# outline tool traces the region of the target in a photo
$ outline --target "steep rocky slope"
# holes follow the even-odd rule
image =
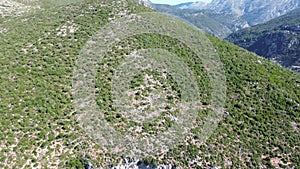
[[[299,71],[300,61],[300,10],[298,9],[285,15],[270,21],[264,24],[259,25],[239,31],[230,35],[227,39],[228,40],[250,51],[252,51],[260,55],[273,60],[284,66],[294,70]]]

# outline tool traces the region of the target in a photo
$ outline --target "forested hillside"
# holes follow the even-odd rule
[[[131,134],[135,138],[157,136],[176,125],[176,117],[180,113],[180,101],[189,99],[172,73],[157,70],[145,64],[141,73],[132,75],[132,79],[129,84],[129,89],[125,95],[132,99],[135,113],[143,113],[144,109],[151,112],[152,106],[150,98],[163,97],[166,103],[159,107],[160,112],[153,121],[143,123],[126,117],[126,111],[123,115],[113,104],[114,99],[119,99],[113,88],[113,84],[118,84],[114,79],[118,66],[134,56],[138,58],[135,51],[150,49],[161,49],[174,54],[173,62],[178,60],[184,63],[195,77],[195,82],[192,86],[199,89],[199,93],[190,93],[198,98],[196,106],[200,105],[195,114],[193,126],[180,141],[171,148],[155,154],[138,158],[139,162],[155,165],[169,164],[177,168],[210,168],[214,167],[229,168],[297,168],[300,164],[299,148],[300,76],[268,60],[258,56],[230,43],[200,32],[180,21],[183,28],[205,37],[222,63],[224,77],[223,82],[226,88],[225,107],[220,111],[213,108],[212,80],[208,77],[218,76],[205,67],[204,62],[196,55],[206,56],[208,48],[199,49],[204,53],[195,53],[187,43],[174,37],[151,32],[131,36],[124,39],[117,39],[102,57],[97,70],[92,91],[96,97],[97,110],[96,117],[87,117],[93,123],[97,124],[97,118],[101,118],[122,134]],[[49,6],[49,1],[39,1],[41,8],[21,15],[6,16],[0,24],[0,40],[0,168],[87,168],[92,166],[96,168],[112,168],[128,157],[107,150],[97,139],[89,134],[89,130],[93,130],[92,124],[81,123],[80,109],[76,109],[76,92],[74,82],[74,70],[79,66],[78,59],[80,55],[87,60],[94,60],[89,55],[94,53],[87,50],[87,55],[81,55],[82,49],[88,44],[95,44],[91,40],[106,25],[127,17],[131,14],[133,18],[144,12],[154,11],[130,0],[86,0],[82,1],[69,1],[54,7]],[[201,133],[205,120],[213,112],[220,112],[222,119],[216,124],[216,128],[204,143]],[[100,38],[100,40],[115,36],[111,33]],[[157,59],[165,60],[162,56]]]

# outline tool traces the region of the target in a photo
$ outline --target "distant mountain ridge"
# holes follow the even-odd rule
[[[246,20],[249,24],[250,25],[254,25],[258,24],[263,23],[271,19],[278,17],[287,13],[299,7],[300,1],[298,0],[272,0],[274,1],[266,0],[214,0],[207,6],[207,10],[208,9],[218,12],[232,13]]]
[[[274,1],[266,0],[212,0],[212,2],[205,5],[201,5],[197,8],[198,4],[206,3],[201,1],[197,2],[180,4],[173,7],[183,8],[181,7],[184,6],[184,9],[189,9],[198,10],[205,9],[220,13],[227,13],[235,15],[247,21],[249,25],[254,25],[262,23],[285,14],[299,7],[300,3],[300,0],[276,0]]]
[[[173,7],[182,9],[187,8],[188,8],[195,2],[185,2],[187,3],[176,4],[178,5],[173,5]]]
[[[161,12],[171,14],[181,18],[193,24],[208,33],[213,34],[218,37],[223,38],[227,37],[231,33],[247,27],[259,24],[264,23],[272,19],[283,15],[299,7],[300,0],[277,0],[273,1],[265,0],[255,0],[257,1],[249,0],[213,0],[209,4],[202,1],[194,2],[188,2],[172,6],[170,5],[152,4],[151,7]]]
[[[296,71],[300,72],[300,16],[300,9],[297,9],[287,14],[272,20],[264,24],[259,25],[239,31],[230,35],[227,39],[231,42],[257,54],[273,60],[279,63],[285,67],[292,69]]]
[[[189,2],[176,5],[174,5],[175,8],[184,9],[194,9],[196,10],[205,9],[208,4],[207,2],[199,1],[197,2]]]
[[[151,7],[160,12],[170,14],[180,18],[194,25],[203,31],[207,33],[212,34],[220,38],[224,38],[226,37],[233,32],[247,27],[249,26],[246,21],[232,14],[226,13],[227,14],[222,13],[218,13],[210,10],[205,10],[183,9],[177,8],[176,6],[157,4],[152,4]],[[183,8],[183,6],[180,7]]]

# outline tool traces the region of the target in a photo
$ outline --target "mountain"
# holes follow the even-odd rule
[[[300,3],[300,1],[298,0],[277,0],[273,1],[265,0],[212,0],[212,2],[204,6],[200,6],[199,10],[202,9],[207,9],[211,10],[215,12],[224,13],[229,13],[242,18],[243,19],[248,22],[249,25],[254,25],[258,24],[263,23],[277,17],[285,14],[299,7]],[[192,5],[188,5],[192,7],[189,9],[197,9]]]
[[[152,3],[150,0],[134,0],[141,4],[147,7],[151,7]]]
[[[300,76],[293,72],[228,42],[203,33],[191,26],[166,16],[158,15],[152,10],[130,0],[103,0],[57,1],[58,6],[50,6],[55,0],[38,1],[40,7],[31,12],[4,18],[0,24],[0,28],[6,31],[0,33],[0,168],[112,168],[126,162],[132,156],[121,152],[134,142],[126,142],[123,147],[114,145],[120,143],[113,136],[114,130],[124,135],[133,134],[123,139],[127,141],[132,137],[137,139],[164,136],[170,128],[178,129],[162,139],[176,138],[183,135],[184,139],[180,139],[168,149],[163,145],[161,152],[146,154],[134,160],[139,164],[152,164],[152,166],[166,166],[176,168],[297,168],[299,164],[299,148]],[[145,18],[141,17],[145,11],[150,16],[159,16],[153,19],[163,26],[141,33],[137,31],[152,24],[137,25],[126,30],[126,23],[135,25],[135,21],[143,22]],[[158,107],[149,114],[154,116],[154,120],[136,121],[137,116]],[[141,142],[141,144],[133,147],[132,151],[137,152],[148,142]],[[224,108],[216,109],[214,102],[225,102]],[[176,36],[170,31],[165,34],[160,32],[170,30],[179,30]],[[185,114],[190,106],[197,112]],[[215,76],[225,75],[215,84]],[[175,124],[188,120],[184,127]],[[104,142],[99,135],[111,138]],[[192,124],[191,130],[180,130]],[[87,85],[90,93],[82,93]],[[88,82],[82,81],[81,77],[88,77]],[[97,109],[88,106],[95,102]],[[206,63],[207,57],[215,62]],[[122,102],[123,96],[131,100]],[[90,133],[104,128],[103,132]],[[193,43],[188,43],[187,39],[194,39]],[[205,45],[194,49],[193,45]],[[130,74],[131,69],[140,70]],[[164,70],[165,66],[170,66],[170,70]],[[89,68],[97,65],[97,70]],[[123,79],[115,79],[121,74]],[[217,120],[214,115],[223,119]],[[154,49],[159,53],[151,53]],[[127,119],[129,113],[134,113]],[[92,95],[96,96],[91,102]],[[159,64],[152,67],[152,63]],[[211,72],[216,69],[221,71]],[[162,104],[156,105],[161,100]],[[118,35],[124,35],[121,39]],[[78,100],[83,97],[87,99]],[[170,53],[174,54],[169,58]]]
[[[285,14],[299,7],[300,7],[300,0],[278,0],[274,1],[264,0],[255,0],[257,1],[249,0],[212,0],[212,2],[208,3],[200,1],[198,2],[190,2],[179,4],[174,6],[158,5],[153,4],[152,7],[157,10],[161,12],[171,14],[183,19],[193,24],[202,30],[206,32],[214,35],[220,38],[226,38],[229,34],[241,29],[251,26],[263,23],[280,16]]]
[[[226,39],[248,50],[256,53],[261,56],[271,59],[277,62],[283,66],[295,70],[299,72],[300,60],[300,13],[300,9],[297,9],[287,14],[272,20],[264,24],[258,25],[233,33]]]
[[[173,5],[173,7],[181,9],[185,9],[190,7],[189,6],[193,4],[195,2],[185,2],[187,3],[182,3],[177,5]]]
[[[287,13],[299,7],[300,7],[300,0],[279,0],[275,1],[263,0],[255,0],[257,1],[249,0],[214,0],[210,3],[202,2],[203,1],[195,2],[189,2],[176,5],[172,6],[168,5],[154,4],[151,5],[152,8],[160,12],[170,14],[180,18],[188,22],[193,24],[199,28],[207,33],[212,34],[220,38],[226,38],[230,34],[242,29],[255,25],[266,22],[274,18],[278,17]]]
[[[207,2],[199,1],[197,2],[189,2],[176,5],[173,6],[173,7],[181,9],[194,9],[198,10],[205,9],[205,8],[208,4]]]
[[[152,4],[151,7],[156,10],[160,12],[170,14],[177,17],[182,19],[194,25],[203,31],[207,33],[212,34],[220,38],[224,38],[235,31],[245,28],[249,26],[245,21],[236,16],[232,14],[223,13],[219,13],[209,10],[200,10],[184,9],[180,9],[176,7],[168,5],[154,4]]]

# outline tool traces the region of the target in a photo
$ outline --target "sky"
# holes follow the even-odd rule
[[[151,0],[152,3],[163,4],[167,4],[174,5],[182,3],[191,2],[202,1],[209,2],[212,0]]]

